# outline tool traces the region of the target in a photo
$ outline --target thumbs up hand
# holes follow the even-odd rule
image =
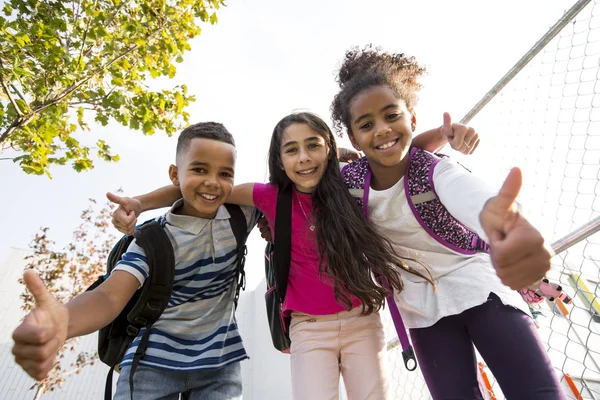
[[[535,228],[517,211],[515,201],[522,185],[522,174],[518,168],[513,168],[507,177],[498,195],[488,200],[480,214],[480,220],[489,242],[491,259],[499,277],[504,284],[515,290],[520,290],[543,278],[545,274],[550,268],[550,260],[553,254],[546,245],[541,233]]]
[[[450,114],[446,112],[443,117],[443,124],[441,128],[441,134],[446,138],[453,149],[467,155],[472,154],[479,144],[479,136],[474,129],[465,125],[458,123],[453,123]]]
[[[69,314],[67,308],[53,297],[46,288],[36,272],[29,270],[24,273],[25,285],[34,297],[35,307],[23,320],[13,333],[14,345],[12,351],[16,361],[33,379],[40,380],[45,378],[56,362],[57,352],[66,340],[69,321]]]
[[[118,209],[113,213],[112,222],[114,227],[121,232],[127,235],[133,234],[137,221],[137,217],[141,214],[142,210],[140,201],[134,198],[118,196],[112,193],[107,193],[106,196],[112,202],[119,205]]]

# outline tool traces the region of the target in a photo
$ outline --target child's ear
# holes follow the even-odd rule
[[[353,147],[358,151],[362,151],[361,147],[360,146],[352,134],[349,134],[349,138]]]
[[[171,181],[174,186],[179,187],[178,170],[178,168],[174,165],[170,165],[169,170],[169,177]]]
[[[416,113],[413,110],[411,113],[411,128],[413,132],[415,131],[417,123]]]

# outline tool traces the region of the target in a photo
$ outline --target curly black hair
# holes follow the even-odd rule
[[[336,81],[338,82],[340,90],[335,96],[330,108],[335,131],[341,136],[345,128],[349,136],[352,134],[351,130],[349,110],[351,101],[361,92],[373,86],[386,85],[395,91],[396,95],[405,101],[409,111],[414,111],[418,98],[417,93],[422,87],[418,80],[426,71],[425,67],[419,65],[414,57],[403,54],[388,53],[368,45],[361,49],[356,46],[345,53],[345,57],[337,75]]]
[[[348,309],[352,309],[351,294],[361,300],[364,315],[379,310],[384,304],[388,291],[374,281],[373,276],[385,279],[394,289],[403,290],[403,280],[396,267],[412,272],[412,270],[395,251],[391,243],[370,224],[341,179],[335,137],[327,123],[313,113],[299,112],[284,117],[274,128],[269,151],[269,182],[282,189],[293,183],[282,169],[281,151],[282,137],[286,129],[293,124],[304,124],[323,137],[329,150],[327,169],[311,196],[315,221],[319,254],[320,258],[319,273],[321,277],[326,276],[332,279],[336,301]],[[426,279],[431,280],[417,272],[413,272]]]

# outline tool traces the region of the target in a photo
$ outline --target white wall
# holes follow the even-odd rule
[[[250,359],[242,362],[244,389],[244,400],[286,400],[291,399],[289,356],[280,353],[274,349],[271,343],[263,297],[265,290],[264,279],[254,291],[247,290],[241,294],[237,314],[240,330]],[[0,399],[20,400],[33,399],[35,392],[28,390],[34,383],[15,362],[11,353],[12,343],[11,334],[24,315],[21,306],[20,294],[24,288],[18,282],[26,262],[22,259],[31,253],[26,250],[10,248],[4,259],[0,261]],[[85,399],[103,399],[107,367],[99,362],[92,366],[85,367],[81,373],[68,378],[62,388],[43,395],[42,399],[76,400]],[[92,352],[96,350],[96,335],[90,335],[81,339],[78,349]],[[113,378],[116,383],[118,375]]]
[[[264,294],[266,289],[264,278],[255,290],[241,293],[237,316],[240,329],[250,360],[243,362],[244,400],[261,400],[266,399],[291,400],[291,389],[289,356],[274,349],[272,343],[267,321]]]

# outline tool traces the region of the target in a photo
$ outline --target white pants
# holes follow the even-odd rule
[[[294,400],[339,400],[339,377],[341,373],[349,400],[383,400],[387,398],[388,386],[384,332],[379,313],[373,313],[367,316],[361,316],[362,306],[352,310],[324,316],[316,316],[293,312],[290,328],[291,346],[291,369],[293,396]]]

